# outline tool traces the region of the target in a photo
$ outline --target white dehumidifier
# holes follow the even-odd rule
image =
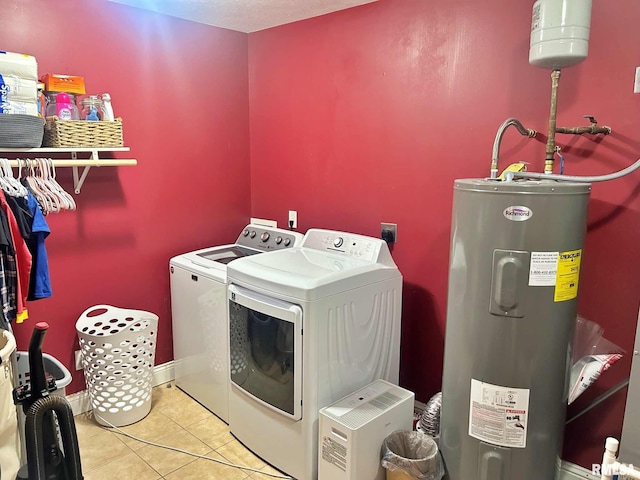
[[[383,441],[387,435],[397,430],[413,430],[414,393],[383,380],[376,381],[319,411],[318,472],[318,480],[384,480],[385,472],[381,464],[381,450]]]

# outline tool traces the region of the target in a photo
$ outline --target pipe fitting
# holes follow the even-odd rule
[[[552,70],[551,75],[552,83],[550,112],[549,121],[548,137],[546,147],[545,163],[544,174],[553,174],[553,166],[555,150],[555,139],[557,112],[558,92],[559,82],[561,71],[559,70]]]
[[[597,124],[593,124],[589,126],[575,127],[556,127],[556,133],[565,134],[572,134],[576,135],[589,134],[594,135],[598,134],[602,134],[607,135],[612,133],[612,129],[607,126],[598,126]]]
[[[507,118],[498,129],[494,141],[492,153],[492,158],[490,174],[490,179],[496,179],[498,175],[499,151],[503,135],[509,126],[514,126],[520,134],[529,138],[534,138],[537,134],[536,130],[524,127],[518,119],[514,118]]]

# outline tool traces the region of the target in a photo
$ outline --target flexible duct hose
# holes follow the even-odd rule
[[[442,402],[442,393],[440,392],[431,397],[424,410],[420,420],[420,426],[423,433],[435,438],[439,437],[440,431],[440,421]]]
[[[57,395],[50,395],[35,401],[28,409],[26,413],[25,430],[29,480],[46,480],[50,479],[46,458],[52,453],[48,450],[51,446],[51,438],[55,439],[56,434],[51,413],[55,412],[59,425],[64,456],[61,466],[65,473],[64,478],[68,480],[83,480],[76,429],[71,408],[65,398]],[[52,422],[48,424],[44,422]]]

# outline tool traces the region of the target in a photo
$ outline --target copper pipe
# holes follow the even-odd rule
[[[592,124],[591,126],[573,127],[556,127],[556,133],[565,134],[572,134],[576,135],[589,134],[602,134],[606,135],[611,134],[612,130],[609,126],[599,126],[596,124]]]
[[[545,163],[544,174],[551,174],[553,171],[554,156],[556,148],[555,139],[557,111],[558,93],[559,79],[561,74],[560,70],[553,70],[551,74],[552,81],[551,104],[549,122],[549,132],[546,147]]]

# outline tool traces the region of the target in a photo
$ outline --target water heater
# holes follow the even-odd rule
[[[529,59],[530,64],[548,69],[560,69],[574,65],[587,58],[591,15],[592,0],[536,0],[533,6]]]
[[[440,447],[450,480],[536,480],[557,478],[564,428],[573,335],[576,316],[579,278],[586,227],[590,184],[546,181],[498,182],[481,178],[454,181],[454,194],[442,398]]]

